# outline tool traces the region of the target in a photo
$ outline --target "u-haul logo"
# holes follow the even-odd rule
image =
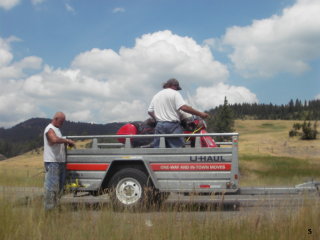
[[[226,161],[223,156],[212,156],[208,155],[210,156],[190,156],[190,161],[193,162],[224,162]]]

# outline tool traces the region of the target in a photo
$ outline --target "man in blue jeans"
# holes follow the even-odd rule
[[[45,128],[44,133],[44,161],[45,171],[44,196],[44,206],[45,210],[49,210],[54,208],[57,204],[63,190],[65,182],[65,145],[74,146],[75,143],[71,140],[64,138],[61,133],[60,128],[63,124],[65,120],[65,114],[61,112],[57,112],[54,116],[50,124]]]
[[[204,118],[206,118],[209,116],[207,113],[201,112],[187,105],[181,95],[178,91],[181,90],[178,80],[172,78],[163,84],[163,90],[159,91],[153,98],[148,109],[148,113],[151,117],[155,119],[157,123],[155,129],[155,134],[179,134],[183,133],[180,123],[180,115],[179,111],[181,111]],[[174,138],[166,138],[166,147],[174,148],[184,147],[184,139],[179,137]],[[160,138],[156,137],[153,143],[153,147],[159,147]]]

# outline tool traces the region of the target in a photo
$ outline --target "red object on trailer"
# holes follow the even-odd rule
[[[117,131],[117,135],[136,135],[138,131],[136,127],[136,126],[132,125],[134,124],[128,123],[123,126]],[[118,138],[118,140],[119,142],[124,144],[125,142],[125,138]]]
[[[208,133],[206,130],[206,124],[204,120],[200,119],[196,119],[192,121],[191,127],[193,124],[193,131],[190,131],[190,128],[188,131],[184,131],[184,133],[189,133],[204,134]],[[202,136],[204,137],[200,137],[200,141],[201,147],[213,148],[217,147],[217,146],[213,138],[209,136]],[[191,137],[189,138],[188,138],[192,143],[193,146],[196,138]]]
[[[202,136],[204,137],[200,137],[201,143],[201,147],[205,147],[212,148],[218,147],[217,146],[213,138],[209,136]],[[200,133],[200,134],[204,134],[209,133],[205,130],[201,130]]]

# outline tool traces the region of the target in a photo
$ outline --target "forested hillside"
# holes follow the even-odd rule
[[[43,144],[43,133],[44,129],[51,120],[43,118],[32,118],[13,127],[8,129],[0,128],[0,153],[7,157],[15,156],[23,153],[27,151],[41,147]],[[74,122],[66,121],[61,129],[63,135],[97,135],[114,134],[124,123],[94,124],[78,122]]]

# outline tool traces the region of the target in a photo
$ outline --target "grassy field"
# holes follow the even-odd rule
[[[57,239],[80,240],[103,240],[108,239],[113,240],[175,240],[182,239],[189,240],[200,239],[217,240],[221,239],[236,240],[268,240],[272,239],[277,240],[286,239],[290,240],[313,239],[319,239],[320,222],[319,205],[315,205],[311,208],[307,206],[294,209],[270,209],[240,213],[236,212],[204,211],[191,211],[187,209],[180,211],[173,209],[135,213],[121,212],[115,212],[107,208],[98,209],[96,210],[80,206],[76,209],[66,206],[46,214],[41,207],[41,202],[34,201],[26,205],[18,205],[8,201],[2,201],[0,208],[0,239],[5,240],[53,240]]]
[[[0,194],[0,240],[40,239],[97,240],[101,239],[134,240],[201,239],[234,239],[241,240],[260,239],[258,240],[283,239],[297,240],[304,239],[320,239],[320,207],[319,202],[311,202],[307,198],[300,207],[292,208],[276,208],[271,206],[264,209],[240,212],[231,212],[194,209],[163,209],[146,212],[131,213],[127,212],[116,212],[107,207],[95,209],[81,205],[76,206],[64,205],[60,208],[48,213],[44,212],[41,198],[27,199],[12,199],[5,191]],[[236,131],[240,133],[239,149],[240,159],[241,185],[292,185],[312,179],[320,180],[320,140],[304,141],[289,138],[288,133],[293,123],[289,121],[273,121],[237,120],[236,125]],[[0,162],[0,185],[11,186],[32,186],[41,187],[43,183],[43,171],[42,152],[38,153],[32,152]],[[78,143],[82,145],[86,143]]]
[[[236,131],[240,133],[240,142],[239,146],[240,154],[249,155],[261,155],[280,156],[284,156],[302,159],[314,159],[316,162],[320,160],[320,139],[314,140],[301,140],[297,137],[289,138],[288,133],[294,123],[299,121],[270,120],[237,120],[235,125]]]
[[[239,148],[241,181],[241,185],[245,186],[250,185],[293,185],[314,179],[314,180],[320,180],[320,139],[312,140],[300,140],[298,137],[290,138],[288,133],[292,126],[296,121],[270,120],[237,120],[235,125],[236,131],[240,133]]]
[[[42,187],[44,179],[43,154],[43,150],[39,148],[39,151],[32,151],[22,155],[8,159],[4,161],[0,161],[0,186],[20,186],[25,187],[29,186],[38,187]],[[89,141],[81,141],[76,143],[77,148],[83,148]]]

